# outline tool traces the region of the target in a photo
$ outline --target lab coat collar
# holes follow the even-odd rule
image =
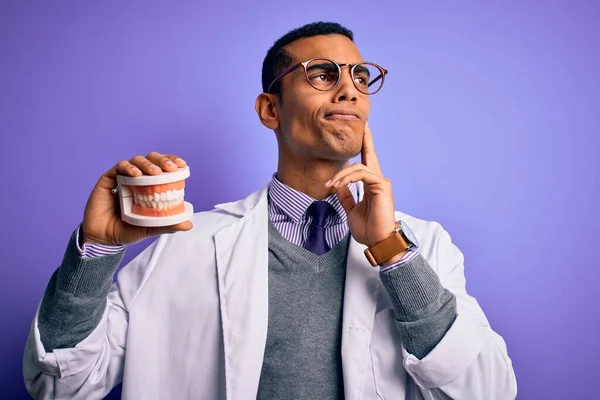
[[[249,195],[244,199],[227,203],[223,203],[215,205],[216,209],[222,210],[239,217],[243,217],[247,214],[253,211],[256,207],[261,201],[267,202],[267,198],[268,190],[269,185],[267,185]]]

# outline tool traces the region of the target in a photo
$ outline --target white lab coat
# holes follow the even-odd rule
[[[194,230],[173,235],[163,235],[120,271],[110,293],[101,322],[89,336],[73,348],[44,351],[35,316],[24,354],[24,376],[28,391],[38,399],[100,399],[123,379],[122,399],[256,399],[267,333],[268,299],[268,227],[267,186],[242,200],[218,205],[213,211],[194,214]],[[352,239],[349,246],[343,308],[342,337],[343,380],[346,399],[513,399],[516,395],[516,381],[503,339],[493,331],[475,299],[466,293],[462,254],[439,223],[421,220],[397,211],[397,217],[406,220],[419,240],[421,253],[440,277],[442,284],[456,295],[458,316],[441,342],[421,361],[405,351],[395,323],[394,311],[378,274],[378,268],[371,267],[363,253],[365,247]]]

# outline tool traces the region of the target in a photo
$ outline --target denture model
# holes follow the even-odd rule
[[[145,175],[137,177],[132,177],[121,175],[117,175],[118,192],[120,197],[121,213],[122,220],[132,225],[148,227],[167,226],[177,224],[191,219],[194,212],[192,204],[184,201],[185,179],[190,176],[190,170],[187,166],[172,172],[163,172],[159,175]]]

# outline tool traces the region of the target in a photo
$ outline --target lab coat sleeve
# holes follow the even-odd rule
[[[460,250],[452,243],[450,235],[436,222],[437,245],[435,247],[435,255],[437,271],[443,286],[455,295],[457,303],[457,317],[438,345],[426,356],[420,360],[403,348],[403,363],[406,371],[412,377],[424,399],[515,399],[517,390],[517,385],[512,363],[507,353],[506,345],[502,337],[492,330],[485,315],[475,299],[466,292],[466,284],[464,272],[464,257]]]
[[[40,332],[38,326],[39,306],[34,318],[26,344],[23,359],[23,371],[26,389],[34,399],[99,399],[104,397],[111,389],[122,381],[128,326],[128,309],[139,290],[153,258],[158,241],[155,241],[119,272],[117,279],[111,286],[100,322],[87,337],[71,348],[59,348],[47,353],[40,339]]]

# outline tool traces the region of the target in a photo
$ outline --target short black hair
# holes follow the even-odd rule
[[[337,34],[345,36],[354,42],[354,37],[353,32],[337,23],[331,22],[314,22],[295,29],[289,32],[277,40],[269,50],[263,61],[262,72],[262,88],[264,93],[266,93],[272,81],[287,68],[291,65],[292,59],[290,55],[284,48],[287,45],[300,39],[321,35],[330,35]],[[281,86],[280,82],[276,82],[271,89],[271,93],[276,94],[281,101]]]

